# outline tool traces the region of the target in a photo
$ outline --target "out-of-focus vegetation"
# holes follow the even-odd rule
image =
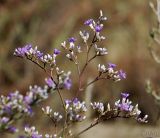
[[[126,91],[132,93],[133,101],[138,101],[142,110],[145,114],[149,114],[150,124],[157,124],[160,110],[154,102],[154,98],[146,93],[145,86],[145,80],[148,79],[152,80],[153,87],[158,88],[160,85],[160,78],[159,74],[160,70],[160,65],[156,64],[150,55],[147,47],[150,42],[149,33],[152,27],[156,24],[155,20],[156,18],[149,6],[148,1],[142,0],[129,0],[131,1],[123,0],[106,0],[104,1],[94,0],[29,0],[1,0],[0,3],[0,93],[6,94],[9,92],[17,89],[24,93],[30,84],[43,84],[45,75],[42,75],[42,71],[38,69],[30,63],[18,59],[13,56],[13,50],[17,47],[30,43],[39,47],[44,51],[48,51],[53,49],[53,47],[60,47],[60,43],[69,37],[73,36],[78,37],[79,28],[83,28],[83,21],[91,17],[97,17],[98,10],[102,9],[104,14],[107,15],[108,19],[104,33],[107,38],[106,43],[103,44],[108,50],[110,54],[104,58],[99,58],[99,62],[105,62],[109,61],[117,64],[119,68],[121,68],[127,72],[127,78],[124,82],[114,83],[107,81],[104,83],[97,83],[95,89],[93,89],[92,96],[96,100],[103,96],[103,100],[111,102],[116,99],[121,91]],[[40,109],[34,108],[37,112],[36,119],[32,119],[33,124],[41,119],[41,111],[37,111]],[[90,71],[87,75],[92,76],[95,72],[96,68],[96,64],[92,64],[89,69]],[[45,124],[38,127],[49,131],[52,129],[45,127],[49,125],[43,122],[47,120],[43,120],[36,125]],[[60,64],[66,69],[66,64],[70,64],[71,71],[74,66],[70,63],[60,59]],[[54,96],[53,96],[43,104],[57,104]],[[73,94],[65,92],[65,96]],[[156,48],[157,54],[160,48]]]

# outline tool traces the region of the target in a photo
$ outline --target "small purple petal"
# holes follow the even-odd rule
[[[85,25],[89,25],[93,23],[93,19],[89,19],[84,22]]]
[[[3,117],[0,121],[1,123],[6,124],[9,120],[9,118],[7,117]]]
[[[31,107],[29,105],[28,107],[28,111],[29,115],[33,115],[33,111]],[[32,103],[31,102],[31,104],[32,104]]]
[[[8,105],[6,105],[5,107],[4,105],[3,112],[11,115],[13,112],[12,113],[12,108]]]
[[[24,97],[24,102],[28,104],[31,104],[33,101],[32,97],[31,97],[27,95]]]
[[[38,59],[40,59],[43,55],[43,53],[39,51],[37,51],[36,54],[35,54]]]
[[[14,133],[18,131],[19,130],[15,127],[11,126],[9,126],[8,130],[10,133]]]
[[[70,37],[72,38],[69,38],[69,42],[75,43],[74,42],[77,40],[73,37]]]
[[[54,88],[55,88],[56,85],[55,84],[51,78],[47,78],[45,81],[49,87]]]
[[[129,95],[129,93],[121,93],[121,95],[123,98],[127,98]]]
[[[42,136],[36,133],[32,134],[31,138],[42,138]]]
[[[18,49],[15,49],[14,55],[22,57],[24,57],[27,52],[32,48],[32,45],[25,45],[27,46],[16,48]]]
[[[69,90],[71,88],[72,84],[72,83],[71,79],[66,79],[64,82],[64,87]]]
[[[95,28],[96,32],[100,32],[102,30],[103,26],[99,25],[98,24]]]
[[[121,70],[119,72],[120,79],[126,79],[126,73]]]
[[[109,68],[113,68],[113,70],[116,66],[116,64],[110,63],[108,63]]]
[[[54,49],[54,53],[55,55],[59,55],[61,51],[57,49]]]
[[[73,101],[74,104],[77,104],[79,100],[77,99],[79,98],[74,98]]]
[[[125,111],[129,111],[129,109],[130,105],[126,103],[122,103],[124,104],[121,104],[120,109]]]

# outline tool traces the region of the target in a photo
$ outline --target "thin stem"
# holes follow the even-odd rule
[[[78,76],[80,76],[80,70],[79,63],[76,63],[77,73],[78,71]]]
[[[89,61],[88,58],[89,60],[89,54],[91,49],[93,45],[96,41],[95,39],[96,37],[96,33],[95,33],[91,44],[90,45],[88,49],[87,47],[87,53],[86,62],[80,74],[82,77],[83,72],[84,72],[88,64],[92,59],[92,57]],[[88,48],[88,44],[86,42],[86,44]]]
[[[65,104],[62,96],[58,87],[57,90],[58,93],[62,104],[65,112],[66,112]]]
[[[37,62],[28,57],[27,58],[27,59],[34,63],[39,67],[45,71],[47,74],[46,68],[45,70],[45,65],[44,67],[42,66]]]
[[[79,90],[80,92],[81,86],[81,74],[80,76],[81,73],[80,68],[78,63],[77,62],[76,66],[78,74],[78,85],[79,83],[78,88],[78,92],[76,94],[76,98],[78,95]]]
[[[87,43],[86,42],[87,48],[87,52],[86,63],[88,62],[89,55],[90,49],[91,51],[92,43],[89,47]]]
[[[93,127],[97,125],[101,122],[103,121],[98,120],[97,121],[93,123],[88,127],[83,130],[73,137],[75,137],[75,138],[87,131]]]
[[[92,61],[93,59],[97,57],[96,53],[93,57],[88,60],[88,63]]]
[[[81,90],[82,91],[85,90],[85,89],[94,83],[102,79],[104,79],[104,78],[100,77],[102,75],[101,73],[97,77],[87,84],[86,86],[83,87]],[[106,79],[106,78],[105,79]]]
[[[47,75],[51,77],[52,81],[56,84],[55,80],[54,80],[52,75],[52,71],[51,71],[50,75],[47,71],[45,67],[46,65],[44,62],[44,66],[42,66],[37,62],[33,60],[31,59],[33,58],[26,57],[26,58],[35,64],[43,70],[44,70]]]
[[[86,68],[89,63],[90,62],[97,56],[93,56],[90,60],[89,58],[89,54],[92,47],[95,42],[97,42],[96,37],[96,33],[95,33],[92,41],[89,47],[87,43],[86,42],[87,49],[86,62],[82,69],[82,70],[81,72],[79,68],[78,67],[79,77],[78,86],[79,84],[78,89],[78,90],[76,94],[76,96],[77,98],[80,91],[81,91],[82,79],[83,74]]]
[[[88,60],[87,58],[87,61],[84,66],[80,74],[81,77],[84,72],[87,66],[93,59],[97,57],[97,55],[94,55],[93,57]]]
[[[115,115],[112,115],[105,119],[105,120],[104,120],[100,118],[104,116],[103,115],[99,116],[96,120],[96,121],[86,128],[74,136],[75,138],[87,131],[100,123],[106,120],[112,119],[117,118],[129,118],[132,116],[120,116],[118,111],[117,115],[113,116]]]
[[[57,134],[57,124],[55,122],[55,134]]]
[[[52,122],[55,128],[55,134],[57,134],[57,123],[53,118],[52,116],[48,115],[48,116]]]
[[[96,77],[95,79],[90,82],[84,87],[80,90],[83,91],[88,87],[99,80],[99,77]]]
[[[67,126],[67,122],[66,124],[67,120],[67,113],[64,101],[63,102],[63,98],[59,90],[59,87],[57,90],[62,104],[64,109],[65,115],[64,119],[65,119],[64,125],[63,128],[63,133],[62,131],[63,138],[65,135],[65,130]]]
[[[66,124],[67,120],[67,113],[64,101],[59,89],[59,85],[57,89],[60,99],[61,99],[61,102],[63,106],[65,114],[64,119],[63,131],[62,134],[64,138],[65,136],[65,130],[67,126],[67,122]],[[59,74],[57,74],[57,79],[58,83],[56,84],[59,84]]]
[[[78,95],[78,93],[83,90],[82,89],[81,86],[82,88],[81,80],[82,82],[82,75],[85,70],[85,69],[90,62],[95,58],[96,58],[96,55],[93,56],[93,57],[89,59],[87,63],[85,64],[83,69],[82,70],[79,74],[79,86],[78,91],[76,95],[77,95],[76,98]],[[78,67],[77,67],[79,71],[80,71]]]

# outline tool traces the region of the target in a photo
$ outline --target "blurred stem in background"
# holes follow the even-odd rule
[[[148,49],[154,61],[158,64],[160,64],[160,54],[156,52],[153,48],[153,44],[155,44],[159,46],[160,46],[160,0],[157,0],[157,7],[156,9],[154,5],[151,1],[149,4],[152,10],[156,17],[157,26],[152,28],[152,31],[150,33],[150,38],[152,39],[148,45]],[[154,89],[150,80],[147,80],[146,83],[146,91],[147,93],[152,95],[156,102],[156,103],[159,107],[159,117],[160,115],[160,91],[158,90],[156,90]]]

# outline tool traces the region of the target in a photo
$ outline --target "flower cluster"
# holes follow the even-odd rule
[[[40,60],[45,64],[49,64],[52,68],[52,66],[56,66],[56,59],[57,55],[61,54],[60,53],[60,50],[56,49],[55,50],[54,48],[53,53],[52,55],[48,54],[45,55],[40,58]]]
[[[3,96],[3,94],[0,98],[0,131],[5,130],[9,131],[10,132],[17,132],[17,129],[14,127],[12,125],[13,122],[25,115],[27,115],[31,116],[32,114],[32,110],[31,105],[36,104],[41,101],[46,99],[47,97],[48,99],[48,88],[47,86],[43,86],[45,87],[43,88],[40,87],[36,85],[32,87],[32,86],[29,87],[29,91],[27,92],[25,96],[24,96],[17,91],[11,93],[7,96]]]
[[[46,86],[44,86],[44,88],[39,87],[41,86],[34,85],[33,87],[31,86],[29,87],[29,91],[27,92],[25,98],[24,96],[24,101],[28,104],[33,104],[33,102],[36,102],[37,103],[48,98],[48,87]]]
[[[25,45],[24,47],[20,47],[15,49],[14,55],[19,57],[26,58],[33,61],[37,63],[41,62],[45,65],[47,64],[51,66],[51,67],[56,65],[56,59],[57,55],[61,54],[60,53],[60,50],[56,49],[53,50],[53,54],[45,54],[40,51],[37,46],[33,48],[32,45]]]
[[[100,102],[93,102],[95,103],[91,103],[92,109],[96,111],[101,114],[104,112],[104,104]]]
[[[144,118],[140,118],[141,111],[138,109],[138,104],[135,106],[132,105],[132,100],[131,102],[128,98],[129,94],[127,93],[121,93],[122,99],[123,100],[119,100],[115,102],[115,106],[117,110],[121,112],[125,112],[125,116],[134,116],[135,118],[136,119],[141,122],[147,123],[148,121],[147,122],[148,115],[145,115]]]
[[[43,136],[42,134],[38,134],[40,133],[36,130],[35,126],[30,126],[32,127],[26,126],[25,128],[25,132],[27,136],[20,136],[20,138],[29,138],[27,137],[32,138],[61,138],[63,137],[58,137],[57,134],[52,134],[54,135],[50,134],[52,135],[48,134],[46,134]]]
[[[72,37],[68,39],[68,42],[64,41],[65,42],[61,43],[61,46],[66,52],[67,53],[66,56],[69,60],[74,62],[75,64],[79,64],[77,62],[78,54],[82,52],[81,50],[81,46],[75,44],[76,40],[76,38]]]
[[[79,33],[81,37],[85,44],[86,42],[87,44],[87,42],[89,38],[89,33],[86,31],[80,31]]]
[[[105,48],[98,47],[95,43],[94,45],[96,56],[103,56],[108,54],[107,49]]]
[[[67,111],[67,115],[69,120],[75,122],[83,121],[86,117],[84,114],[87,110],[87,108],[84,101],[82,102],[81,102],[76,98],[72,100],[65,100],[65,107]]]
[[[30,127],[26,126],[25,128],[25,132],[29,137],[34,138],[42,138],[42,135],[38,133],[38,130],[37,132],[34,126]]]
[[[142,119],[140,116],[141,112],[138,108],[138,104],[134,106],[133,106],[131,101],[128,98],[129,94],[127,93],[121,93],[122,99],[123,100],[119,100],[115,102],[115,106],[112,108],[111,109],[110,104],[108,104],[106,110],[103,103],[97,102],[91,103],[92,109],[100,114],[99,119],[103,118],[104,120],[106,119],[119,117],[126,118],[132,117],[136,119],[136,120],[140,122],[147,123],[148,121],[147,122],[148,115],[145,115]]]
[[[63,75],[59,75],[59,79],[58,77],[59,81],[59,88],[64,89],[62,88],[70,89],[72,85],[72,80],[70,78],[71,73],[69,70],[67,73],[63,73]]]
[[[3,94],[0,98],[0,128],[1,132],[2,130],[6,130],[10,132],[16,132],[17,130],[16,128],[11,125],[13,121],[14,120],[15,120],[19,117],[23,115],[31,115],[32,113],[31,107],[27,104],[25,103],[23,95],[22,95],[17,91],[15,92],[13,92],[8,95],[9,96],[3,96]]]
[[[99,77],[102,79],[110,79],[114,81],[119,81],[126,78],[126,76],[125,72],[124,72],[121,70],[118,71],[114,70],[116,66],[115,64],[109,63],[108,62],[108,67],[107,67],[104,65],[99,64],[98,67]]]
[[[107,17],[103,16],[102,10],[101,12],[100,10],[100,15],[98,21],[97,22],[93,20],[95,19],[89,19],[84,22],[84,24],[90,27],[95,33],[98,40],[99,41],[103,40],[106,38],[104,36],[100,36],[100,32],[102,31],[104,24],[103,26],[103,21],[106,21],[107,19]]]
[[[39,51],[37,47],[33,48],[32,45],[27,45],[25,46],[20,48],[16,48],[14,54],[14,55],[19,57],[26,58],[34,63],[47,72],[47,64],[50,68],[49,71],[52,72],[55,68],[56,73],[57,77],[56,75],[57,80],[53,79],[53,77],[51,76],[45,80],[47,84],[50,88],[57,89],[55,88],[66,89],[70,89],[72,84],[70,77],[71,72],[69,70],[66,74],[64,71],[60,71],[59,67],[57,67],[56,62],[56,58],[61,52],[60,50],[56,49],[53,50],[53,54],[52,55],[48,54],[44,54],[40,51]],[[75,38],[71,38],[69,39],[70,45],[70,50],[75,48],[74,47]]]
[[[58,66],[56,69],[57,75],[57,82],[50,77],[45,79],[46,83],[48,86],[49,87],[53,89],[58,89],[56,88],[61,89],[68,89],[69,90],[70,89],[72,85],[72,81],[70,77],[71,73],[69,70],[66,74],[64,71],[59,71],[59,70]]]
[[[47,106],[46,108],[42,108],[42,110],[44,113],[45,114],[49,116],[52,120],[52,122],[53,120],[55,124],[60,121],[63,117],[62,116],[59,112],[54,112],[53,114],[51,107]]]

